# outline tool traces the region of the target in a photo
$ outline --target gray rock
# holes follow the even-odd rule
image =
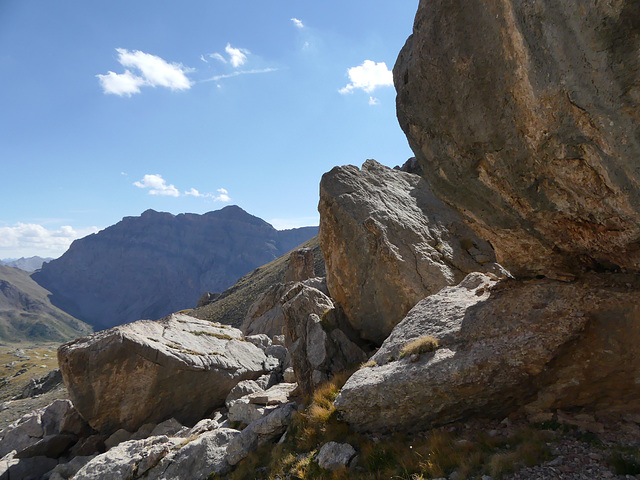
[[[262,392],[258,392],[248,395],[249,402],[254,404],[266,406],[277,405],[283,404],[288,402],[290,397],[297,387],[297,383],[280,383]]]
[[[44,456],[50,458],[57,459],[71,447],[78,439],[75,435],[65,434],[52,434],[46,436],[35,443],[18,452],[15,457],[21,459]]]
[[[226,459],[226,451],[228,443],[240,433],[236,430],[225,428],[220,428],[209,432],[204,433],[197,438],[189,442],[177,451],[173,451],[162,459],[156,466],[149,471],[146,478],[155,479],[182,479],[205,480],[213,474],[224,475],[231,469]]]
[[[12,458],[9,454],[0,461],[0,479],[5,480],[19,479],[20,480],[40,480],[45,474],[53,469],[57,464],[57,460],[42,456],[21,459]]]
[[[321,468],[332,471],[347,467],[356,454],[355,450],[349,443],[344,443],[328,442],[322,446],[318,454],[317,459],[318,464]]]
[[[264,373],[265,354],[260,349],[242,339],[242,332],[231,327],[193,318],[182,314],[174,314],[158,322],[143,320],[94,334],[63,345],[58,350],[59,362],[67,388],[77,410],[94,429],[108,434],[120,428],[135,432],[143,423],[156,423],[172,416],[182,423],[195,422],[214,408],[221,406],[232,388],[240,381],[257,378]]]
[[[273,337],[277,335],[281,335],[284,323],[284,318],[282,313],[281,302],[282,297],[291,286],[288,284],[279,283],[270,287],[258,297],[248,310],[245,318],[240,328],[245,335],[249,335],[261,333]]]
[[[149,470],[157,465],[172,449],[180,444],[180,439],[169,439],[166,435],[139,440],[133,440],[124,442],[97,456],[81,468],[74,476],[74,480],[112,480],[133,479],[141,477]]]
[[[480,274],[472,274],[458,287],[448,287],[419,303],[395,329],[373,358],[381,365],[359,369],[345,384],[335,402],[338,411],[346,421],[361,430],[409,430],[456,421],[473,414],[505,416],[517,408],[524,407],[528,414],[564,408],[585,408],[599,410],[637,410],[640,406],[640,387],[634,380],[640,364],[634,353],[640,334],[640,325],[638,321],[640,282],[628,275],[590,274],[573,283],[544,279],[498,282]],[[438,339],[441,346],[437,350],[420,354],[415,364],[407,358],[395,360],[402,345],[428,335]]]
[[[20,418],[8,426],[0,432],[0,456],[4,456],[13,450],[19,453],[26,448],[37,443],[43,438],[48,435],[53,435],[59,433],[66,414],[72,409],[70,400],[57,400],[49,405],[41,409],[36,410]]]
[[[72,458],[69,462],[65,463],[61,463],[55,466],[51,472],[50,480],[66,480],[70,479],[85,465],[95,457],[95,455],[90,456],[77,456]]]
[[[123,442],[130,440],[132,436],[132,433],[124,429],[119,429],[109,436],[104,442],[106,449],[108,450],[114,447]]]
[[[390,169],[372,160],[367,160],[360,169],[354,166],[337,167],[323,175],[320,187],[320,242],[326,263],[328,288],[334,302],[342,308],[352,326],[365,338],[380,345],[393,328],[417,302],[447,286],[459,283],[467,273],[483,270],[485,265],[496,260],[491,247],[466,226],[461,218],[434,195],[426,182],[416,175]]]
[[[248,425],[255,421],[260,419],[269,414],[275,407],[269,407],[251,402],[249,394],[233,402],[228,413],[228,418],[230,422],[238,422],[244,425]]]
[[[269,441],[283,434],[290,422],[291,416],[296,409],[295,404],[291,403],[278,407],[267,416],[256,421],[247,426],[240,434],[236,436],[228,443],[227,450],[227,460],[230,465],[235,465],[265,442]]]
[[[294,383],[296,382],[296,378],[294,370],[292,367],[288,367],[283,373],[284,381],[288,383]]]
[[[577,274],[586,268],[640,270],[640,172],[636,167],[640,156],[639,35],[640,6],[636,1],[598,2],[539,0],[532,2],[492,0],[420,1],[412,32],[394,65],[398,120],[435,193],[463,214],[468,222],[495,246],[499,262],[516,276],[568,276]]]
[[[283,300],[283,310],[285,317],[285,336],[296,378],[303,394],[310,394],[318,383],[354,364],[360,363],[366,359],[366,354],[355,344],[348,339],[336,326],[338,314],[331,299],[318,290],[299,283],[288,291]]]
[[[19,398],[28,398],[47,393],[62,383],[62,376],[59,369],[54,369],[44,376],[40,378],[31,380],[25,387]]]
[[[233,403],[239,399],[252,393],[259,392],[264,390],[256,381],[252,380],[245,380],[238,383],[230,392],[225,401],[226,408],[230,408],[233,404]]]
[[[149,436],[159,436],[161,435],[172,436],[178,432],[183,428],[182,424],[173,418],[172,418],[158,424],[151,432]]]
[[[245,340],[251,343],[260,348],[264,351],[267,347],[271,346],[272,342],[269,336],[263,333],[245,336]]]

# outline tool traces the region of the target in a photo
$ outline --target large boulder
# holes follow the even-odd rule
[[[243,340],[242,332],[234,328],[197,319],[181,314],[175,314],[157,322],[144,320],[106,330],[62,345],[58,351],[59,364],[73,404],[92,427],[104,433],[111,433],[121,428],[133,432],[145,423],[156,423],[172,417],[183,423],[193,424],[214,408],[222,406],[231,389],[241,380],[255,379],[265,372],[265,355],[261,349]]]
[[[394,66],[398,119],[434,192],[463,214],[472,227],[495,247],[499,262],[516,276],[542,275],[566,278],[584,269],[610,270],[619,268],[637,272],[640,268],[640,177],[640,55],[640,3],[634,0],[612,2],[539,0],[532,2],[508,0],[420,0],[413,31]]]
[[[448,285],[459,283],[467,273],[481,270],[496,259],[491,246],[480,238],[450,209],[432,193],[427,183],[419,176],[388,168],[372,160],[366,160],[361,170],[354,166],[337,167],[323,175],[320,187],[320,240],[326,264],[328,288],[332,298],[344,311],[352,325],[365,339],[381,344],[392,329],[418,301]]]
[[[302,283],[296,283],[285,295],[282,300],[282,306],[285,322],[284,328],[286,345],[289,351],[297,382],[303,394],[310,394],[317,385],[327,380],[334,375],[366,360],[366,355],[339,327],[340,316],[331,299],[317,289],[307,286]]]
[[[487,276],[477,273],[468,276],[459,286],[446,288],[420,302],[394,330],[373,358],[377,365],[361,368],[347,381],[334,404],[344,419],[358,429],[373,431],[422,429],[466,418],[470,415],[505,415],[520,407],[533,414],[560,409],[584,408],[605,411],[640,411],[640,360],[636,354],[640,335],[640,282],[636,276],[617,274],[590,274],[571,284],[549,279],[496,282]]]

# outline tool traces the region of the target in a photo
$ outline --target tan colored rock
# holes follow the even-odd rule
[[[315,277],[314,266],[314,256],[312,248],[300,248],[291,252],[287,269],[285,276],[285,283],[294,282],[300,282]]]
[[[120,428],[135,432],[143,423],[156,423],[172,417],[182,423],[193,424],[214,408],[221,406],[232,388],[241,380],[254,379],[263,374],[266,357],[260,348],[242,340],[242,332],[234,328],[197,319],[181,314],[175,314],[157,322],[143,320],[104,331],[62,345],[58,351],[58,357],[65,384],[75,407],[94,429],[110,434]]]
[[[419,3],[413,31],[394,66],[398,119],[435,194],[462,213],[468,223],[495,247],[499,263],[517,276],[543,275],[568,278],[584,269],[609,270],[617,268],[640,271],[640,96],[640,4],[634,0],[599,2],[541,0],[530,2],[507,0],[434,0]]]
[[[365,338],[378,344],[382,342],[395,326],[418,301],[448,285],[458,284],[467,273],[484,270],[495,258],[491,247],[466,226],[461,217],[436,198],[425,181],[417,175],[390,169],[372,160],[367,160],[360,170],[354,166],[337,167],[323,175],[320,187],[320,240],[326,264],[328,288],[332,298],[344,311],[352,325]]]
[[[640,338],[640,280],[632,275],[608,274],[589,274],[571,283],[545,279],[497,282],[477,272],[468,276],[458,287],[448,287],[419,303],[395,329],[373,358],[379,366],[361,368],[347,381],[335,403],[342,417],[360,430],[417,430],[462,419],[472,415],[490,415],[502,417],[523,406],[531,416],[546,411],[581,408],[606,411],[640,411],[640,385],[637,380],[640,369],[640,360],[636,353]],[[401,358],[402,346],[427,335],[437,338],[440,345],[435,351],[420,353],[417,361],[412,363],[408,357]]]

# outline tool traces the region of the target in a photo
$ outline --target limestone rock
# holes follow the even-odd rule
[[[239,399],[243,397],[256,392],[260,392],[264,390],[256,381],[252,380],[245,380],[238,383],[230,392],[225,401],[226,408],[230,408],[233,403]]]
[[[314,288],[298,283],[288,291],[283,300],[283,311],[285,318],[285,336],[297,382],[300,386],[303,394],[310,394],[316,385],[329,377],[365,360],[367,356],[355,343],[351,342],[332,320],[337,314],[333,303],[330,298]]]
[[[146,439],[126,441],[95,457],[78,471],[73,478],[77,480],[110,480],[133,479],[139,478],[156,465],[175,447],[179,445],[179,439],[171,439],[165,436],[159,436]]]
[[[205,433],[189,442],[178,450],[172,451],[159,462],[157,466],[149,470],[146,478],[153,479],[184,479],[205,480],[210,478],[212,474],[223,475],[230,470],[230,466],[226,460],[226,452],[228,443],[240,433],[235,429],[219,428]]]
[[[251,402],[249,396],[245,396],[233,402],[229,408],[228,417],[230,422],[238,422],[244,425],[248,425],[264,417],[274,410],[275,407],[262,405]]]
[[[85,465],[95,457],[95,455],[91,456],[77,456],[71,459],[69,462],[65,463],[58,464],[51,472],[50,480],[65,480],[70,479]]]
[[[462,213],[471,226],[495,247],[499,262],[517,276],[574,274],[585,268],[640,270],[640,170],[636,167],[640,154],[640,17],[640,4],[633,0],[598,2],[540,0],[533,2],[488,0],[420,1],[412,35],[407,41],[394,68],[398,119],[435,194]]]
[[[284,318],[282,310],[282,299],[285,295],[292,287],[295,283],[278,283],[270,287],[263,292],[250,307],[244,320],[240,328],[245,335],[265,334],[272,338],[283,334]],[[304,284],[322,291],[325,295],[329,296],[325,277],[314,277],[304,280]]]
[[[173,417],[182,423],[194,423],[215,407],[222,406],[230,390],[241,380],[258,378],[264,371],[265,354],[260,349],[242,339],[242,333],[237,329],[197,319],[181,314],[175,314],[157,322],[143,320],[94,334],[63,345],[58,350],[59,363],[66,386],[76,408],[92,427],[107,434],[121,428],[133,432],[145,423],[155,423]]]
[[[257,298],[255,302],[251,305],[243,322],[240,328],[245,335],[251,335],[259,333],[263,333],[271,337],[282,334],[283,323],[284,323],[281,304],[281,298],[291,286],[279,283],[270,287]]]
[[[54,369],[44,376],[37,379],[31,379],[29,383],[25,387],[19,398],[27,398],[32,397],[46,393],[53,389],[62,383],[62,376],[59,369]]]
[[[57,400],[47,406],[25,415],[8,426],[0,432],[0,456],[4,456],[14,450],[19,454],[27,448],[41,441],[44,437],[60,433],[64,420],[65,416],[72,408],[70,400]]]
[[[248,395],[249,401],[254,404],[267,406],[284,404],[288,402],[290,397],[297,388],[297,383],[281,383],[274,386],[263,392],[258,392]]]
[[[478,271],[495,260],[491,247],[464,224],[463,220],[432,193],[427,183],[420,176],[390,169],[372,160],[366,160],[361,170],[354,166],[337,167],[323,175],[320,187],[320,240],[326,263],[328,288],[332,299],[341,306],[352,325],[365,338],[379,345],[395,326],[418,301],[448,285],[458,284],[468,272]]]
[[[309,248],[302,248],[292,251],[289,257],[289,262],[284,281],[285,283],[294,282],[300,282],[315,277],[314,266],[314,257],[313,250]]]
[[[348,466],[350,462],[356,454],[355,449],[350,444],[346,443],[329,442],[322,446],[318,454],[317,459],[318,465],[322,468],[328,470],[337,470]]]
[[[295,404],[291,403],[278,407],[267,416],[252,423],[230,441],[227,447],[227,460],[232,467],[238,463],[259,446],[266,442],[271,440],[284,433],[290,422],[291,416],[296,409]]]
[[[543,279],[524,281],[509,280],[497,283],[489,277],[476,273],[469,276],[458,287],[448,287],[419,303],[395,329],[373,358],[379,365],[360,369],[345,384],[335,403],[341,415],[358,429],[368,430],[421,429],[458,420],[472,414],[504,415],[524,405],[530,413],[549,409],[586,407],[590,409],[640,411],[640,387],[635,380],[640,369],[640,361],[635,354],[640,337],[640,282],[635,276],[615,274],[589,274],[572,283]],[[415,363],[397,354],[404,344],[427,335],[437,338],[441,347],[433,352],[421,353]]]

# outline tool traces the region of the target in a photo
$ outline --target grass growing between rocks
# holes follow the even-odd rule
[[[438,349],[440,345],[438,340],[434,337],[429,335],[425,335],[414,340],[405,345],[401,350],[399,354],[399,359],[416,354],[420,354],[425,353],[432,352]]]
[[[348,425],[340,420],[333,402],[349,375],[341,375],[318,388],[308,401],[305,409],[296,413],[284,438],[279,444],[265,444],[239,464],[225,479],[308,479],[421,480],[449,477],[456,471],[456,479],[463,480],[488,475],[496,480],[520,468],[541,463],[551,457],[547,443],[555,436],[554,432],[527,427],[491,436],[482,428],[465,429],[460,424],[455,428],[441,428],[414,434],[376,435],[366,435],[351,430]],[[317,465],[316,457],[322,445],[331,441],[350,444],[356,449],[358,457],[353,467],[331,472],[322,469]]]

